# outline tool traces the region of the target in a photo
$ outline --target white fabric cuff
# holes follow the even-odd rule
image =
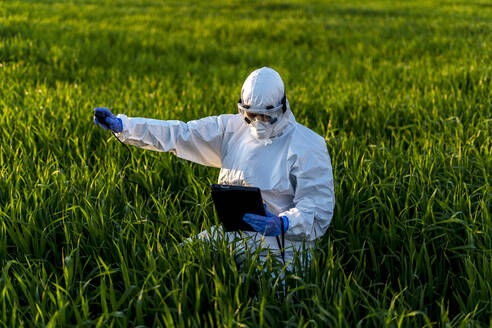
[[[116,135],[120,141],[124,142],[129,136],[129,121],[128,117],[124,114],[118,114],[117,117],[121,119],[123,128],[121,132],[117,133],[116,134]]]
[[[291,240],[311,240],[312,222],[307,222],[307,218],[296,208],[292,208],[287,211],[282,212],[277,215],[280,216],[287,216],[289,222],[289,226],[285,236]]]

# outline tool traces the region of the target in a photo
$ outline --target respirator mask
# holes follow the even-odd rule
[[[244,105],[240,100],[238,103],[238,110],[247,124],[248,124],[252,135],[259,139],[265,139],[273,137],[275,134],[275,129],[286,110],[285,100],[285,96],[284,96],[281,104],[275,107],[270,105],[265,108],[252,108],[248,105]]]

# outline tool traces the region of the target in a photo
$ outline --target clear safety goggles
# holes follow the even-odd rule
[[[261,117],[261,120],[273,124],[279,120],[284,111],[283,110],[284,106],[285,105],[281,104],[275,107],[269,106],[266,108],[254,108],[247,106],[249,105],[244,105],[240,102],[238,102],[238,110],[240,114],[242,114],[248,124],[251,122],[251,118],[257,117],[257,116]]]

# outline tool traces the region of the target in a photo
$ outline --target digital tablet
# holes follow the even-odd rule
[[[242,220],[245,213],[251,213],[265,216],[266,214],[263,205],[261,193],[259,188],[216,184],[211,184],[211,191],[212,197],[217,214],[223,226],[225,231],[255,231],[251,226]]]

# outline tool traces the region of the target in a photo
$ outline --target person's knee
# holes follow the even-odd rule
[[[197,240],[204,241],[210,241],[217,240],[219,239],[222,232],[222,228],[215,225],[214,225],[209,228],[209,229],[201,231],[201,232],[190,237],[184,240],[181,244],[181,245],[192,242]]]

